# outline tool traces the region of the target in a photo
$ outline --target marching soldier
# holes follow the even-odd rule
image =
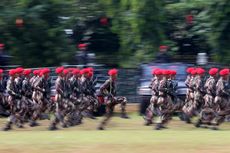
[[[205,96],[204,97],[204,106],[203,104],[202,108],[197,124],[196,122],[196,127],[200,127],[201,124],[211,124],[211,122],[214,118],[216,113],[216,106],[214,102],[216,88],[216,84],[218,75],[218,69],[216,68],[212,68],[209,70],[209,74],[210,76],[206,81],[204,85]]]
[[[160,122],[156,124],[155,130],[159,130],[165,127],[169,120],[171,120],[171,115],[173,111],[173,103],[171,98],[168,94],[167,83],[168,78],[169,80],[170,75],[170,71],[168,70],[162,70],[163,77],[162,79],[159,83],[158,89],[159,91],[159,97],[157,101],[157,108],[159,113],[158,114],[160,118]]]
[[[197,68],[197,75],[194,80],[194,106],[195,112],[194,112],[195,114],[193,115],[198,115],[197,112],[197,111],[199,112],[201,108],[204,104],[204,99],[203,101],[204,93],[205,93],[204,90],[204,78],[205,70],[201,68]]]
[[[6,85],[5,80],[3,78],[3,71],[4,70],[0,69],[0,110],[1,114],[9,115],[8,114],[7,107],[6,98],[4,94]]]
[[[152,124],[153,114],[154,116],[155,107],[157,102],[158,96],[158,91],[159,93],[158,89],[159,83],[162,77],[162,71],[160,69],[156,69],[152,71],[152,73],[154,76],[152,79],[150,84],[149,87],[152,91],[152,96],[150,100],[150,104],[146,110],[146,113],[145,118],[146,122],[145,125],[147,125],[147,126],[151,124]]]
[[[3,129],[5,131],[10,130],[12,126],[12,124],[16,124],[17,122],[21,122],[21,118],[19,112],[21,108],[20,104],[21,96],[16,86],[15,79],[16,77],[17,79],[17,73],[18,73],[16,69],[13,69],[9,71],[9,74],[10,76],[7,82],[7,92],[9,96],[7,98],[8,104],[9,102],[10,110],[10,115],[8,121]]]
[[[65,84],[64,75],[63,73],[64,69],[63,67],[59,67],[57,68],[56,69],[56,73],[58,76],[58,77],[55,83],[56,92],[55,96],[56,110],[55,108],[54,120],[52,120],[50,126],[49,125],[49,130],[55,130],[57,129],[57,125],[60,121],[62,123],[62,127],[66,127],[66,125],[64,121],[65,113],[64,111],[65,107],[63,99],[67,96],[65,90]]]
[[[230,95],[229,88],[230,90],[229,83],[229,73],[230,75],[229,69],[223,69],[219,72],[220,76],[220,77],[218,81],[217,80],[216,89],[216,96],[214,100],[214,101],[217,106],[217,115],[215,119],[214,120],[214,125],[219,125],[224,122],[225,116],[230,114],[230,106],[229,99]],[[213,129],[215,130],[218,128],[214,126]]]
[[[102,121],[98,128],[98,130],[104,130],[104,129],[106,125],[113,115],[113,113],[115,105],[120,104],[121,104],[122,116],[120,117],[124,118],[128,118],[127,114],[126,113],[125,106],[126,108],[127,99],[124,97],[117,97],[116,94],[116,81],[118,73],[118,70],[116,69],[112,69],[110,70],[109,70],[108,74],[110,77],[109,79],[105,81],[105,82],[100,88],[100,94],[104,96],[105,100],[106,108],[106,113],[105,117]]]
[[[191,123],[190,117],[191,118],[194,114],[195,108],[194,101],[194,97],[195,87],[194,89],[195,84],[195,80],[197,73],[197,69],[193,68],[190,71],[190,78],[186,80],[186,83],[188,88],[186,96],[185,104],[182,109],[182,110],[184,114],[184,119],[186,123]]]

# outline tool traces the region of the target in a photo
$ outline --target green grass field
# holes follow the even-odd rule
[[[214,131],[207,129],[197,129],[192,125],[185,124],[175,117],[168,125],[169,129],[158,131],[153,130],[153,126],[143,126],[143,118],[135,114],[131,114],[131,119],[122,119],[118,117],[114,117],[110,122],[106,131],[97,131],[96,128],[101,118],[95,120],[85,119],[82,125],[65,129],[61,129],[58,131],[48,131],[47,129],[49,121],[41,121],[41,126],[33,128],[31,128],[26,125],[24,129],[18,129],[14,126],[14,130],[6,132],[0,132],[0,153],[7,153],[11,152],[18,153],[61,153],[65,152],[72,153],[148,153],[195,153],[230,153],[230,124],[226,123],[220,127],[220,131]],[[0,119],[1,128],[7,119]]]

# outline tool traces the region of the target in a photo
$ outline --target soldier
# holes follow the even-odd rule
[[[203,104],[202,108],[198,121],[195,126],[198,127],[200,127],[201,124],[211,124],[211,122],[214,118],[216,113],[216,107],[214,101],[216,88],[216,84],[218,75],[218,69],[216,68],[212,68],[209,70],[209,74],[210,76],[206,81],[204,85],[205,94],[204,99],[204,106]]]
[[[7,98],[8,104],[9,102],[10,110],[10,115],[8,121],[3,129],[5,131],[10,130],[12,125],[12,124],[16,124],[17,122],[21,122],[21,118],[19,114],[17,113],[20,111],[21,107],[20,105],[21,95],[20,95],[15,83],[15,78],[17,78],[17,70],[15,69],[13,69],[9,71],[9,74],[10,76],[7,82],[7,92],[9,96]]]
[[[105,82],[100,88],[100,95],[103,95],[105,99],[106,109],[106,113],[105,117],[102,121],[98,128],[98,130],[104,130],[104,128],[108,122],[111,117],[112,117],[115,105],[120,104],[121,104],[122,116],[120,117],[124,118],[128,118],[127,114],[125,109],[127,101],[125,97],[117,97],[116,94],[116,87],[115,85],[118,73],[118,70],[116,69],[113,69],[109,70],[108,74],[110,77],[109,79],[105,81]]]
[[[22,82],[22,93],[23,97],[22,99],[24,102],[26,107],[26,111],[25,109],[23,116],[24,120],[26,117],[29,121],[31,126],[32,122],[31,124],[31,119],[33,112],[35,108],[35,105],[32,99],[32,93],[33,93],[31,84],[30,83],[31,75],[32,71],[31,69],[27,69],[23,71],[24,78]]]
[[[146,122],[145,125],[147,125],[147,126],[153,123],[152,122],[152,121],[155,109],[154,107],[155,107],[157,102],[158,96],[158,91],[159,93],[158,89],[159,83],[162,77],[162,71],[160,69],[156,69],[152,71],[152,73],[154,76],[152,79],[150,84],[149,87],[152,91],[152,96],[150,100],[150,104],[146,110],[146,114],[145,118]]]
[[[45,68],[40,70],[39,76],[34,83],[33,87],[35,91],[35,97],[34,97],[37,104],[37,106],[36,110],[33,115],[33,121],[31,125],[29,126],[36,126],[39,124],[35,122],[47,108],[47,106],[49,102],[46,96],[47,93],[51,91],[47,91],[47,83],[46,81],[48,80],[50,71],[48,68]]]
[[[205,84],[204,80],[205,82],[204,78],[205,70],[201,68],[197,68],[197,75],[194,80],[194,105],[195,115],[199,115],[197,113],[199,112],[204,103],[203,96],[204,98],[204,82]]]
[[[193,111],[195,110],[194,105],[194,91],[195,93],[194,85],[196,84],[194,84],[197,73],[197,70],[194,68],[193,68],[190,73],[191,74],[190,78],[187,82],[187,84],[188,88],[186,97],[185,104],[182,109],[182,110],[184,114],[184,119],[186,123],[191,123],[191,120],[190,119],[193,115]]]
[[[71,126],[78,124],[81,122],[81,115],[79,115],[80,111],[79,113],[79,106],[81,101],[80,100],[81,89],[80,76],[80,70],[76,68],[72,70],[72,74],[73,74],[71,78],[70,79],[70,84],[71,92],[70,99],[73,104],[74,104],[75,108],[71,113],[72,113],[68,120],[68,125]]]
[[[191,96],[190,98],[191,94],[192,92],[193,94],[193,91],[190,85],[191,81],[193,78],[194,77],[191,73],[192,71],[195,72],[194,70],[196,70],[192,67],[188,67],[190,68],[186,68],[188,69],[186,70],[188,74],[186,79],[185,82],[186,87],[187,85],[187,89],[185,103],[189,102],[191,100]]]
[[[0,69],[0,102],[3,103],[4,99],[4,93],[5,89],[3,79],[3,71],[4,70]]]
[[[230,114],[230,108],[229,99],[230,95],[229,90],[230,89],[229,84],[229,73],[230,75],[229,69],[223,69],[219,72],[220,76],[220,77],[218,81],[217,80],[216,89],[216,96],[214,100],[214,101],[217,106],[217,115],[215,119],[214,120],[214,125],[219,125],[224,122],[225,116]],[[214,126],[213,129],[214,130],[216,130],[218,128]]]
[[[3,78],[3,71],[4,70],[0,69],[0,110],[1,114],[9,115],[8,114],[7,110],[6,112],[7,106],[6,99],[4,94],[6,85],[5,82],[5,80]]]
[[[82,113],[86,116],[89,116],[91,118],[93,117],[88,111],[87,109],[90,107],[91,103],[90,96],[91,98],[91,91],[90,84],[89,73],[90,73],[89,69],[85,68],[86,69],[82,69],[81,72],[82,77],[81,78],[81,104],[80,109]]]
[[[87,96],[89,97],[90,102],[90,106],[88,107],[88,111],[91,119],[96,119],[93,115],[94,109],[95,111],[98,105],[98,101],[97,98],[95,94],[96,90],[95,91],[95,86],[97,82],[95,81],[98,81],[94,78],[93,69],[88,68],[88,72],[89,71],[87,75],[88,85],[89,92]]]
[[[55,130],[57,129],[56,125],[60,122],[62,123],[62,127],[66,127],[66,125],[64,121],[65,113],[65,107],[63,99],[67,96],[65,90],[65,84],[64,75],[63,73],[64,69],[63,67],[60,67],[56,68],[56,73],[58,76],[58,77],[55,83],[56,92],[55,96],[56,110],[55,108],[54,120],[52,120],[50,126],[49,125],[49,130]]]
[[[158,111],[158,115],[160,118],[160,122],[156,124],[155,129],[157,130],[161,130],[159,129],[165,128],[165,126],[171,118],[171,115],[173,111],[173,103],[171,97],[168,95],[167,82],[170,77],[170,71],[168,70],[163,70],[162,72],[163,76],[162,80],[159,83],[158,89],[159,91],[159,97],[157,101],[157,106],[156,106]]]

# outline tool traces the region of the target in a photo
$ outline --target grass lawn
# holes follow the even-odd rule
[[[197,129],[191,124],[186,124],[182,122],[177,118],[174,118],[168,125],[169,129],[158,131],[153,130],[153,126],[143,126],[143,118],[135,114],[131,114],[131,119],[128,120],[117,117],[113,117],[105,131],[97,131],[96,128],[101,118],[95,120],[85,119],[82,125],[65,129],[61,129],[58,131],[48,131],[47,129],[49,121],[41,121],[41,126],[33,128],[29,128],[26,124],[24,129],[18,129],[14,126],[14,130],[6,132],[0,131],[0,153],[7,153],[11,152],[18,153],[61,153],[65,152],[72,153],[148,153],[215,153],[230,153],[230,124],[226,123],[220,127],[220,131],[214,131],[207,129]],[[1,128],[7,119],[0,119]]]

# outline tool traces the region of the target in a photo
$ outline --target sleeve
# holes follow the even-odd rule
[[[107,90],[110,84],[110,82],[108,79],[107,82],[106,80],[104,84],[102,84],[102,86],[100,88],[100,92],[105,95],[109,93],[109,91]]]

